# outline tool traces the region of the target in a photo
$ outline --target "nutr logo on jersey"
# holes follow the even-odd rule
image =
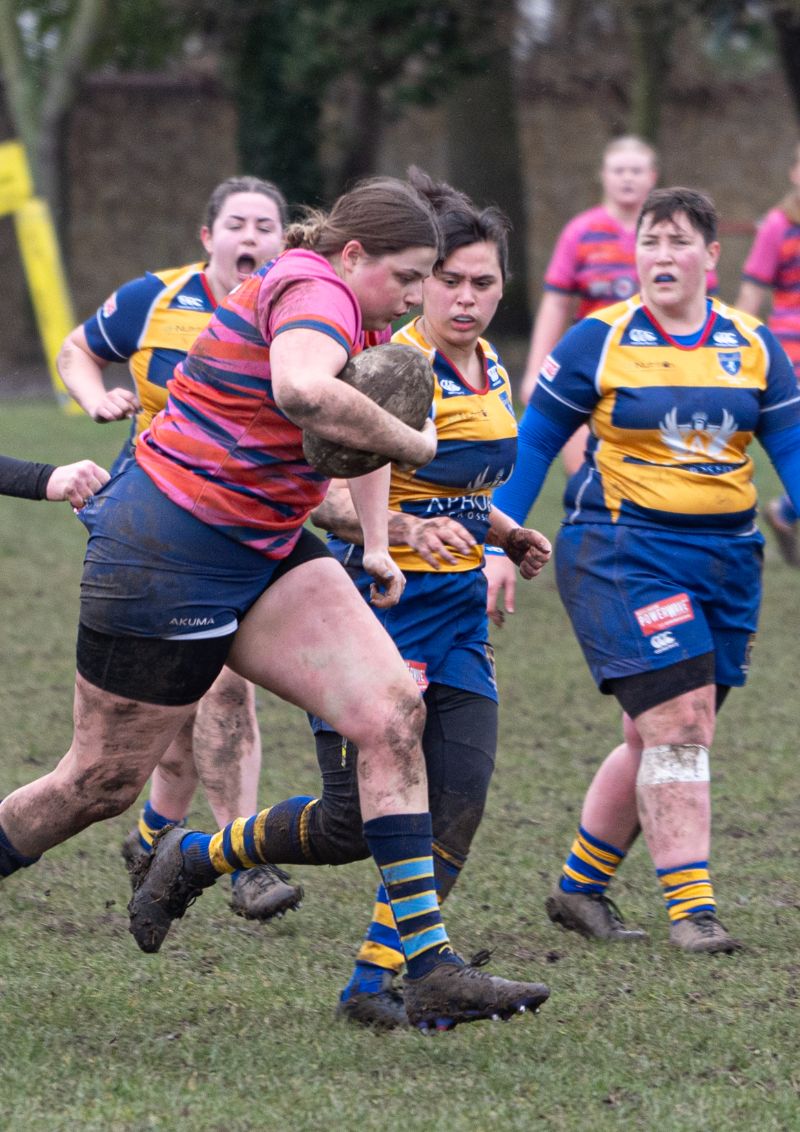
[[[661,437],[665,444],[678,460],[694,460],[699,456],[710,458],[718,457],[722,453],[731,437],[738,431],[737,422],[730,412],[724,409],[721,424],[712,424],[706,413],[699,411],[692,414],[689,422],[679,423],[677,417],[677,407],[673,407],[659,423]]]
[[[640,608],[634,611],[638,623],[644,635],[648,637],[658,634],[662,636],[661,650],[672,647],[666,639],[669,635],[665,631],[677,625],[695,619],[690,597],[684,592]],[[653,643],[655,648],[655,637]]]

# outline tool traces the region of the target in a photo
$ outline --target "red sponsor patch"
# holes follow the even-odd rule
[[[689,595],[685,593],[680,593],[670,597],[651,604],[634,611],[641,630],[645,636],[650,636],[657,632],[694,619],[694,613]]]
[[[429,683],[426,672],[428,665],[424,662],[418,662],[405,660],[406,666],[413,677],[418,687],[421,694],[427,690]]]
[[[548,381],[553,381],[560,369],[560,364],[550,355],[548,355],[542,364],[540,372]]]
[[[105,317],[110,317],[117,311],[116,292],[107,298],[102,307],[102,312]]]

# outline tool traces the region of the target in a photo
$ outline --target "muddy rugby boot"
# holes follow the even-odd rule
[[[568,930],[577,931],[586,938],[625,942],[647,941],[648,933],[640,929],[627,928],[617,907],[604,893],[566,892],[557,884],[545,902],[545,910],[550,920]]]
[[[404,1003],[404,998],[399,988],[395,985],[393,972],[387,970],[382,973],[382,985],[380,990],[369,992],[356,992],[344,1001],[340,1000],[335,1012],[337,1018],[377,1030],[386,1030],[409,1027],[409,1022]]]
[[[135,879],[143,864],[150,856],[150,851],[143,846],[139,833],[138,828],[134,828],[127,835],[122,842],[120,850],[130,881],[132,889],[135,889]]]
[[[202,892],[205,886],[190,878],[187,872],[180,845],[187,832],[183,827],[167,826],[154,837],[152,854],[139,865],[134,881],[134,891],[128,906],[130,919],[129,928],[141,950],[148,953],[157,952],[167,935],[173,920],[182,917],[187,909]]]
[[[549,996],[549,988],[543,984],[512,981],[486,973],[473,965],[444,962],[436,965],[423,976],[417,979],[404,978],[404,1002],[410,1024],[424,1032],[452,1030],[458,1024],[483,1020],[506,1021],[515,1015],[537,1010]]]
[[[291,883],[288,874],[276,866],[268,863],[243,871],[232,885],[230,906],[234,913],[247,919],[265,922],[277,917],[282,917],[288,909],[296,910],[302,902],[304,891],[301,885]]]
[[[701,911],[680,920],[671,922],[669,929],[669,942],[688,953],[731,953],[742,949],[742,944],[731,936],[712,911]]]

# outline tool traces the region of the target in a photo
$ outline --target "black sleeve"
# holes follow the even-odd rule
[[[32,499],[45,499],[47,485],[56,466],[51,464],[43,464],[0,455],[0,494]]]

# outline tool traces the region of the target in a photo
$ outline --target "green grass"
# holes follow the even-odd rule
[[[519,611],[495,637],[502,699],[498,771],[469,866],[446,909],[449,932],[459,949],[493,946],[495,971],[547,980],[553,993],[539,1016],[427,1038],[410,1032],[378,1037],[333,1022],[332,1010],[368,915],[374,872],[369,862],[342,869],[296,870],[308,893],[302,910],[271,927],[250,926],[227,911],[225,881],[207,894],[174,929],[159,956],[142,956],[127,933],[127,884],[118,849],[131,815],[94,827],[3,884],[0,896],[0,1128],[129,1132],[147,1129],[243,1132],[252,1128],[295,1130],[327,1128],[438,1130],[529,1129],[796,1129],[800,1123],[800,1072],[796,1038],[800,989],[796,706],[798,697],[797,621],[800,575],[788,570],[769,547],[764,613],[749,687],[732,695],[722,714],[712,759],[715,822],[712,866],[723,918],[748,949],[735,957],[690,958],[670,950],[658,888],[643,846],[636,845],[614,888],[627,919],[650,930],[651,943],[634,948],[594,945],[549,925],[541,906],[574,833],[583,792],[600,758],[618,741],[618,711],[594,690],[557,598],[552,573],[520,590]],[[4,643],[0,714],[0,793],[47,771],[68,746],[78,580],[84,536],[68,507],[1,499],[0,576]],[[0,452],[64,461],[86,455],[110,463],[126,430],[65,416],[48,404],[4,404],[0,416]],[[263,694],[258,701],[265,746],[264,800],[316,789],[317,774],[307,722],[299,712]],[[556,530],[561,473],[555,469],[536,517],[551,536]],[[192,822],[211,828],[206,803],[198,797]],[[766,494],[776,485],[770,468],[759,469]]]

